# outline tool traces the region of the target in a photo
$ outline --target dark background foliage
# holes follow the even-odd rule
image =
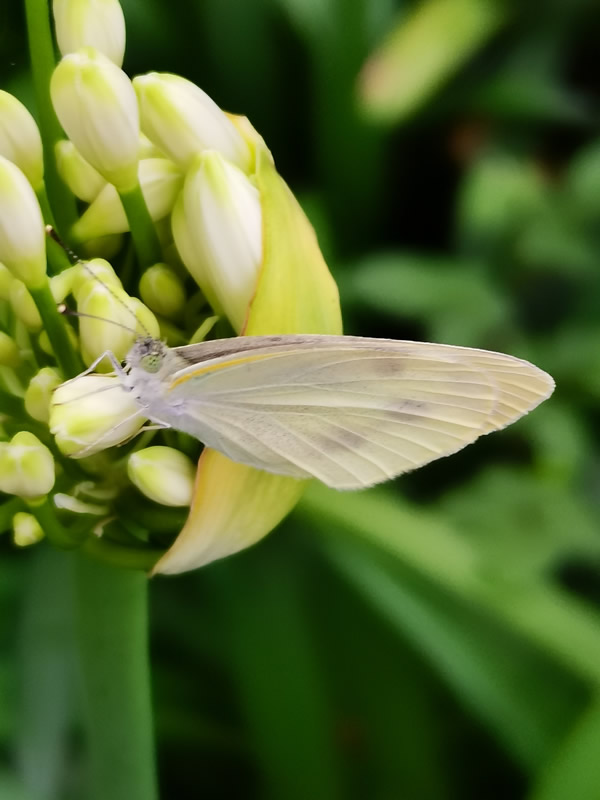
[[[340,288],[347,332],[480,346],[525,356],[555,375],[558,387],[552,400],[515,426],[379,490],[343,496],[314,486],[284,525],[254,549],[190,575],[153,581],[151,589],[153,669],[162,796],[166,798],[274,798],[278,800],[518,798],[553,800],[598,798],[600,782],[600,463],[598,451],[600,378],[600,60],[600,12],[594,0],[498,1],[493,25],[464,34],[468,21],[492,0],[123,0],[129,34],[125,68],[131,75],[151,69],[177,72],[195,81],[228,110],[246,114],[265,136],[281,172],[306,206]],[[5,654],[0,664],[0,796],[18,800],[78,798],[83,758],[69,639],[69,601],[47,582],[67,569],[65,556],[40,547],[33,553],[15,553],[6,541],[0,566],[0,638]],[[7,2],[0,11],[0,72],[4,89],[28,96],[26,48],[20,4]],[[377,98],[361,70],[389,32],[417,13],[426,21],[378,62],[393,91]]]

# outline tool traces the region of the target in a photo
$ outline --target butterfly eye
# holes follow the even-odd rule
[[[149,373],[155,373],[159,371],[162,361],[162,355],[155,353],[151,353],[144,356],[140,359],[140,365],[143,370]]]

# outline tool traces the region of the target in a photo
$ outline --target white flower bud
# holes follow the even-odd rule
[[[179,451],[169,447],[159,446],[153,446],[138,451],[131,454],[128,460],[127,467],[129,478],[144,495],[155,502],[169,506],[188,506],[191,502],[196,468],[193,462],[185,455]]]
[[[118,0],[53,0],[53,12],[57,40],[60,51],[63,56],[85,47],[93,47],[102,53],[119,67],[122,66],[125,48],[125,22],[123,12]]]
[[[29,181],[35,191],[39,191],[43,184],[44,169],[41,137],[36,122],[25,106],[15,97],[7,92],[0,90],[0,154],[19,167]]]
[[[4,332],[0,331],[0,366],[7,366],[13,368],[18,366],[21,361],[20,351],[15,341]]]
[[[55,436],[57,445],[62,452],[74,458],[82,458],[125,441],[138,432],[144,421],[138,405],[129,392],[123,389],[118,378],[95,375],[86,375],[61,385],[55,390],[51,403],[49,425],[51,433]]]
[[[26,390],[24,399],[26,412],[33,418],[41,422],[47,423],[49,418],[49,408],[52,395],[57,386],[61,384],[62,379],[58,371],[51,367],[43,367],[36,375],[32,377]]]
[[[9,296],[11,306],[18,319],[20,319],[29,330],[36,331],[42,327],[42,320],[36,305],[32,297],[24,283],[20,280],[14,279],[10,285]]]
[[[57,168],[61,178],[75,196],[84,202],[91,203],[106,184],[106,181],[99,172],[86,161],[71,141],[67,140],[59,140],[55,146],[55,153]]]
[[[168,317],[178,314],[184,307],[186,298],[184,285],[176,273],[165,264],[160,263],[152,266],[145,271],[141,277],[139,287],[141,298],[150,309],[160,315]]]
[[[180,172],[173,162],[167,159],[150,158],[139,162],[139,182],[152,220],[157,221],[167,216],[171,211],[181,187],[182,177]],[[114,186],[107,183],[72,228],[72,235],[80,241],[116,233],[123,233],[129,231],[129,224],[119,196]]]
[[[36,436],[26,431],[21,431],[15,435],[11,441],[0,443],[0,491],[26,498],[37,498],[48,494],[53,487],[55,478],[54,461],[50,450],[42,444]]]
[[[77,309],[83,315],[88,314],[95,318],[81,317],[79,323],[79,330],[82,356],[86,364],[91,364],[99,355],[108,350],[112,352],[119,360],[123,359],[132,345],[137,335],[159,336],[159,327],[155,317],[137,298],[132,298],[119,286],[107,284],[91,277],[76,290]],[[111,369],[110,364],[101,363],[98,368]]]
[[[25,512],[17,512],[13,518],[13,540],[15,545],[19,547],[26,547],[35,544],[44,538],[44,532],[36,518],[32,514]]]
[[[139,146],[139,123],[137,103],[135,93],[128,76],[107,58],[90,47],[65,56],[55,69],[50,86],[52,101],[60,123],[81,154],[106,180],[122,192],[130,191],[137,185],[137,177]]]
[[[31,185],[21,170],[6,158],[0,156],[0,261],[11,271],[14,276],[25,283],[30,288],[40,288],[46,283],[45,228],[39,204]]]
[[[250,301],[256,288],[258,273],[262,260],[262,216],[259,193],[257,189],[241,170],[229,163],[218,152],[208,151],[195,159],[186,177],[182,194],[175,207],[172,220],[175,243],[184,263],[208,299],[216,310],[223,309],[237,333],[241,332]]]
[[[166,73],[150,73],[134,78],[133,84],[138,97],[142,130],[145,135],[185,170],[198,152],[207,149],[218,150],[229,160],[245,171],[249,171],[252,164],[252,154],[250,148],[233,123],[209,96],[193,83],[179,76]]]

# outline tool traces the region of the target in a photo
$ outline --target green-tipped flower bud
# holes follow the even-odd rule
[[[73,281],[72,286],[73,293],[78,302],[81,298],[83,293],[87,292],[88,288],[97,283],[105,284],[105,285],[122,289],[122,284],[115,272],[111,264],[106,260],[102,258],[94,258],[87,261],[80,262],[73,268],[78,271]]]
[[[139,161],[139,182],[150,214],[154,222],[163,219],[171,212],[182,183],[181,173],[173,162],[167,159],[152,158]],[[129,224],[119,196],[114,186],[106,184],[72,229],[72,234],[77,240],[82,241],[110,234],[128,232]]]
[[[33,418],[41,422],[47,423],[49,419],[49,413],[50,403],[53,392],[60,384],[62,379],[59,373],[56,369],[49,367],[44,367],[32,378],[26,390],[24,399],[26,412]]]
[[[127,440],[138,432],[144,421],[138,405],[131,395],[123,389],[117,378],[106,376],[86,375],[66,383],[56,389],[51,402],[49,425],[51,433],[55,435],[57,445],[62,452],[74,458],[85,457]]]
[[[241,331],[246,317],[248,306],[255,290],[259,268],[262,261],[262,216],[259,193],[257,189],[241,170],[229,163],[217,152],[209,151],[196,158],[187,175],[182,193],[174,209],[172,222],[175,242],[183,262],[215,309],[223,309],[237,333]]]
[[[157,314],[168,317],[178,314],[184,307],[186,298],[184,286],[177,274],[165,264],[159,263],[147,269],[142,275],[139,286],[141,298],[148,307]]]
[[[106,181],[99,172],[86,161],[71,141],[67,140],[59,140],[55,146],[55,153],[57,168],[61,178],[75,196],[85,202],[90,203],[94,200],[105,185]]]
[[[63,56],[85,47],[93,47],[103,54],[119,67],[122,66],[125,48],[125,22],[123,12],[118,0],[53,0],[53,12],[57,40],[60,51]]]
[[[0,331],[0,366],[7,366],[12,368],[16,367],[20,364],[21,360],[19,348],[14,340],[4,332]]]
[[[145,135],[185,170],[198,152],[207,149],[216,149],[243,170],[249,172],[252,162],[252,154],[248,145],[231,121],[209,96],[193,83],[179,76],[166,73],[149,73],[134,79],[133,84],[138,97],[142,130]]]
[[[26,547],[35,544],[44,538],[44,532],[36,518],[32,514],[24,512],[17,512],[13,518],[13,540],[16,546],[21,547]]]
[[[191,502],[196,468],[193,462],[185,455],[179,451],[169,447],[159,446],[153,446],[132,453],[128,460],[127,469],[130,480],[147,498],[163,505],[172,506],[188,506]]]
[[[26,431],[21,431],[15,435],[11,441],[0,443],[0,491],[26,498],[37,498],[48,494],[53,487],[55,478],[54,461],[50,450],[42,444],[36,436]]]
[[[29,111],[17,98],[7,92],[0,90],[0,154],[19,167],[31,184],[35,191],[40,190],[43,184],[44,169],[41,137],[36,123]]]
[[[14,276],[25,283],[30,288],[39,288],[45,284],[46,277],[45,229],[41,211],[33,188],[21,170],[6,158],[0,156],[0,261],[11,271]]]
[[[14,279],[10,286],[10,302],[13,310],[18,319],[20,319],[29,330],[36,331],[42,327],[42,320],[36,305],[32,297],[24,283],[20,280]]]
[[[50,86],[53,105],[62,126],[81,154],[108,182],[114,184],[120,192],[130,192],[137,184],[137,177],[139,146],[139,123],[137,103],[135,93],[128,76],[107,58],[90,47],[65,56],[55,69]]]
[[[81,316],[79,327],[82,354],[85,362],[89,364],[105,351],[111,351],[119,360],[123,359],[134,342],[136,335],[147,335],[158,337],[159,327],[155,317],[137,298],[132,298],[120,287],[104,283],[91,277],[76,291],[77,307],[79,312],[84,315],[89,314],[92,318]],[[109,363],[98,366],[110,369]]]

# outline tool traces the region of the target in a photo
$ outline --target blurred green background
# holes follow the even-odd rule
[[[152,661],[162,797],[267,800],[445,800],[479,798],[590,800],[600,797],[600,198],[600,10],[596,0],[514,0],[122,0],[129,30],[125,68],[131,75],[151,69],[178,72],[199,84],[224,108],[247,115],[269,143],[280,171],[304,203],[340,287],[347,333],[438,341],[500,350],[528,358],[554,375],[558,388],[550,401],[517,425],[383,488],[349,495],[312,486],[298,508],[276,532],[250,551],[192,574],[151,582]],[[0,797],[9,800],[80,800],[85,763],[71,634],[68,556],[42,547],[18,553],[4,536],[0,566]],[[0,8],[0,76],[3,88],[27,97],[28,68],[21,3]]]

